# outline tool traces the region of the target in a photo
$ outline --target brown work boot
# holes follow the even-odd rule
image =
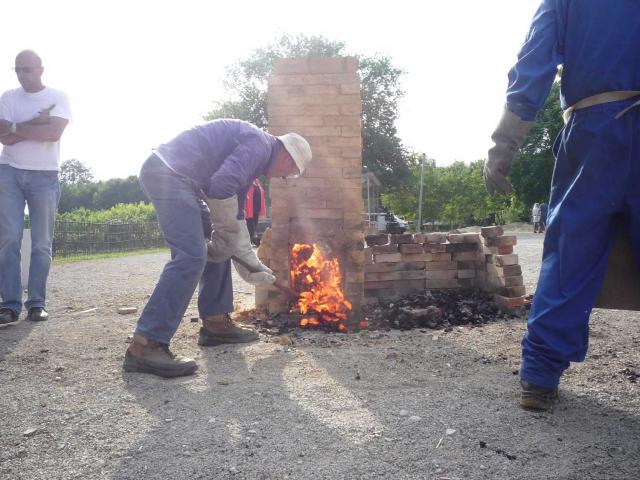
[[[208,316],[203,318],[203,326],[200,330],[198,344],[202,346],[215,346],[223,344],[229,344],[246,343],[254,341],[258,339],[258,335],[256,331],[250,328],[242,326],[233,321],[228,313],[219,315]]]
[[[521,384],[522,390],[521,394],[520,405],[523,409],[537,411],[545,411],[550,410],[558,397],[558,388],[551,389],[532,384],[521,379]]]
[[[197,370],[197,363],[192,359],[174,355],[169,349],[168,345],[150,340],[140,335],[135,334],[132,342],[126,352],[123,364],[123,369],[128,372],[149,373],[166,378],[191,375]]]

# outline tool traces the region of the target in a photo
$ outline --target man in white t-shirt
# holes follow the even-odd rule
[[[28,312],[27,319],[34,321],[48,320],[48,314],[45,309],[46,283],[52,256],[52,246],[55,216],[60,194],[58,179],[59,159],[59,140],[71,117],[68,99],[64,93],[44,86],[41,79],[44,69],[40,58],[34,51],[26,50],[19,53],[15,60],[15,71],[22,88],[6,91],[0,98],[0,142],[3,146],[0,160],[0,325],[17,321],[22,308],[22,297],[20,251],[24,222],[25,203],[28,207],[32,245],[29,274],[27,299],[24,305]]]

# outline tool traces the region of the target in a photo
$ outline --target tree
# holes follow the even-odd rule
[[[403,149],[395,127],[398,109],[398,102],[404,93],[399,86],[399,81],[403,72],[393,66],[389,58],[382,56],[369,57],[359,56],[359,72],[361,80],[361,93],[363,104],[363,164],[379,177],[385,187],[402,184],[410,175],[406,159],[407,155]],[[219,118],[236,118],[248,121],[262,128],[267,128],[267,83],[275,59],[308,56],[337,56],[346,54],[344,42],[329,41],[323,37],[307,37],[303,35],[295,37],[284,35],[278,41],[260,49],[255,50],[249,58],[241,60],[229,68],[225,86],[233,99],[215,103],[214,109],[204,117],[208,120]]]
[[[535,123],[520,150],[520,154],[514,162],[510,172],[509,178],[513,185],[518,199],[523,206],[523,220],[528,220],[530,206],[537,202],[548,202],[551,181],[554,165],[553,144],[563,126],[562,113],[559,98],[560,82],[555,82],[543,108],[539,113]]]
[[[80,161],[76,159],[71,159],[63,162],[60,167],[59,176],[61,184],[66,185],[84,185],[92,182],[94,178],[93,174],[90,168],[86,166]]]

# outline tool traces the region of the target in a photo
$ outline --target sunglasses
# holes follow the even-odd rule
[[[37,70],[42,67],[19,67],[17,66],[12,69],[17,73],[30,73]]]

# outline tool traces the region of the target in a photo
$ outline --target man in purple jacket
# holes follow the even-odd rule
[[[274,283],[275,278],[271,270],[260,262],[252,249],[248,232],[242,213],[248,188],[258,176],[287,178],[301,175],[311,159],[311,149],[304,138],[294,132],[278,137],[269,134],[248,123],[237,120],[223,119],[199,125],[181,133],[169,142],[158,147],[141,168],[140,184],[154,205],[164,237],[171,250],[171,260],[167,263],[153,292],[138,321],[133,340],[125,355],[123,367],[125,371],[149,373],[164,377],[185,376],[195,372],[197,365],[195,360],[171,354],[169,344],[179,325],[199,280],[198,310],[203,322],[198,343],[203,346],[248,342],[257,339],[256,332],[239,326],[231,321],[229,314],[233,309],[233,294],[231,280],[231,257],[241,260],[234,264],[239,274],[253,285]],[[206,202],[210,210],[214,231],[207,246],[201,218],[201,199]],[[253,272],[248,271],[240,263],[248,264]]]

